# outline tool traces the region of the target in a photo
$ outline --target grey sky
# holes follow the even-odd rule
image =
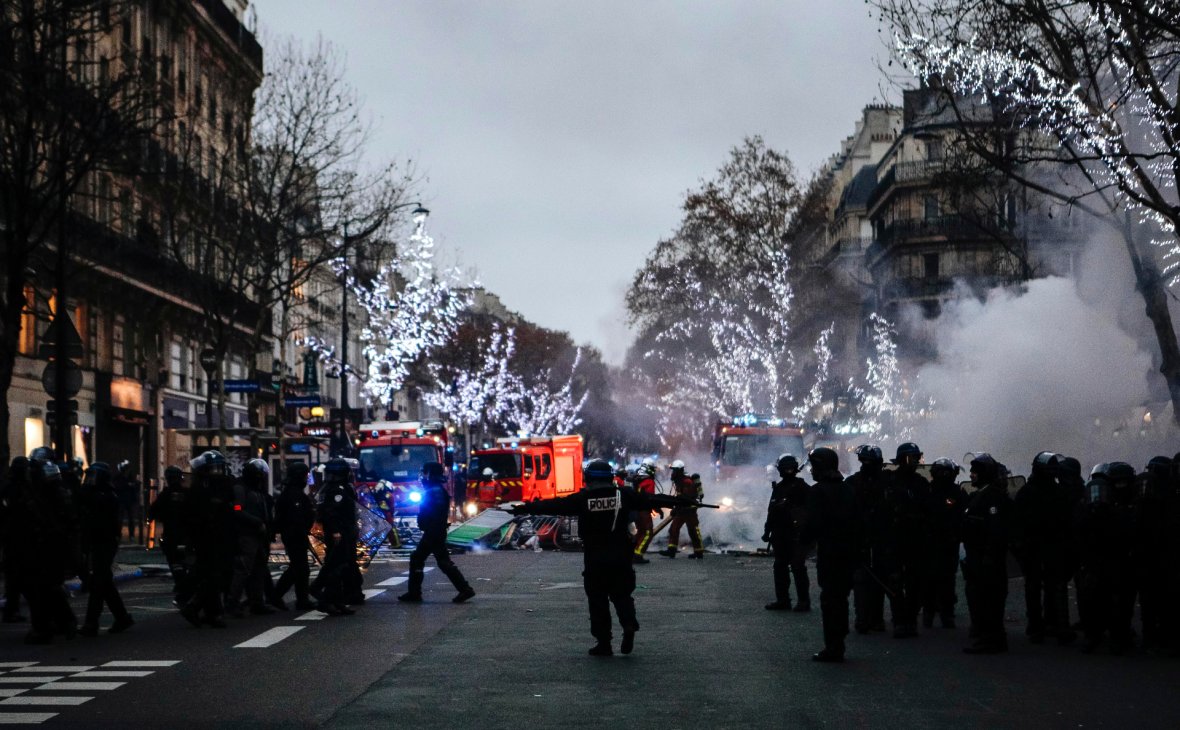
[[[619,362],[632,338],[624,323],[623,295],[629,281],[655,243],[675,229],[684,192],[713,173],[744,135],[761,134],[772,147],[787,151],[804,175],[819,166],[852,131],[862,105],[880,99],[884,85],[875,61],[885,53],[877,29],[863,0],[715,0],[711,2],[625,0],[460,2],[452,0],[254,0],[262,33],[313,40],[318,34],[347,53],[349,76],[375,120],[373,152],[380,157],[413,158],[426,176],[422,198],[432,210],[430,231],[512,309],[541,325],[569,331],[576,341],[596,344],[610,361]]]

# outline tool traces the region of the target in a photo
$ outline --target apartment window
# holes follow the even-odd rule
[[[19,354],[32,357],[35,353],[37,337],[36,298],[34,287],[26,286],[24,290],[25,301],[21,316],[21,328],[19,342]]]
[[[925,278],[939,278],[939,254],[935,253],[923,254],[923,271]]]
[[[185,386],[185,381],[184,362],[185,358],[183,345],[178,341],[174,340],[170,343],[169,354],[169,383],[170,387],[176,390],[183,390]]]
[[[124,374],[125,338],[125,331],[124,324],[120,316],[115,322],[112,329],[112,365],[111,369],[114,374]]]
[[[931,139],[926,141],[926,159],[929,161],[938,161],[943,159],[944,150],[943,149],[943,141],[940,139]]]
[[[940,208],[938,198],[933,195],[928,195],[923,197],[923,211],[925,220],[932,220],[940,217]]]

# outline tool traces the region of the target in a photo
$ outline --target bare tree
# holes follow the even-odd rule
[[[1180,6],[1130,0],[968,2],[964,0],[874,0],[883,21],[895,31],[899,58],[921,78],[937,80],[953,92],[949,99],[959,121],[972,120],[983,107],[994,124],[987,132],[965,136],[976,155],[1019,184],[1112,223],[1119,231],[1160,350],[1160,369],[1171,396],[1174,417],[1180,424],[1180,347],[1168,308],[1168,285],[1175,282],[1180,256],[1180,206],[1176,197],[1180,176],[1180,109],[1176,90],[1180,81]]]
[[[40,282],[57,289],[59,303],[72,270],[99,255],[83,248],[68,226],[86,220],[82,213],[98,192],[93,184],[100,171],[133,177],[142,169],[144,144],[166,116],[157,103],[156,59],[140,54],[114,53],[112,40],[133,3],[77,0],[13,0],[0,7],[0,245],[3,249],[0,281],[0,432],[7,434],[10,417],[8,394],[18,353],[26,287]],[[0,439],[0,462],[8,462],[10,449],[7,438]]]

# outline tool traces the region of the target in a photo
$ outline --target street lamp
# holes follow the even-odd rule
[[[342,300],[341,307],[342,318],[341,327],[341,345],[339,427],[342,443],[347,443],[345,455],[352,452],[354,446],[346,429],[346,414],[348,410],[348,354],[349,334],[347,277],[350,247],[355,242],[363,240],[372,235],[384,221],[382,220],[372,224],[360,233],[350,236],[347,223],[345,223],[341,246],[345,266],[341,281]],[[422,226],[430,211],[416,201],[395,206],[390,209],[390,213],[413,205],[412,216],[419,220],[417,225]]]
[[[212,429],[212,411],[213,375],[217,366],[217,359],[216,352],[210,348],[205,348],[199,354],[199,362],[206,374],[206,426]]]

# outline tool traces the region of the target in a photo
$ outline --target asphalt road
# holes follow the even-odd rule
[[[705,561],[654,559],[640,568],[637,602],[641,627],[633,655],[596,658],[585,655],[591,641],[580,579],[581,554],[521,551],[457,556],[458,563],[479,594],[467,605],[450,604],[453,588],[436,570],[427,575],[425,604],[409,606],[395,602],[407,569],[404,560],[376,563],[366,578],[366,588],[378,593],[353,617],[313,619],[302,611],[236,620],[225,630],[191,628],[170,608],[167,581],[151,576],[120,585],[138,623],[124,635],[62,641],[46,647],[23,645],[21,628],[0,624],[0,696],[0,722],[44,720],[46,726],[192,727],[196,726],[480,728],[545,727],[774,728],[781,727],[1038,727],[1180,728],[1180,661],[1137,654],[1083,656],[1076,647],[1033,646],[1023,638],[1019,581],[1014,581],[1008,612],[1012,652],[1002,656],[964,656],[965,619],[957,630],[932,629],[916,639],[896,640],[884,635],[850,636],[848,661],[842,665],[818,665],[808,659],[820,644],[819,614],[769,613],[761,607],[770,594],[770,560],[756,557],[710,554]]]

